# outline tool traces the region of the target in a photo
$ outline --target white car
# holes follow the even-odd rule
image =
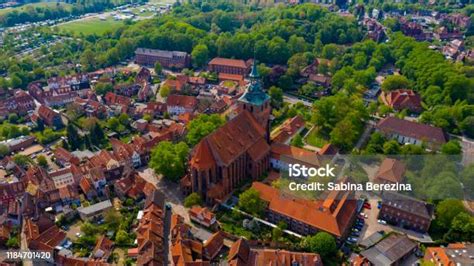
[[[75,237],[79,237],[77,238],[81,237],[81,232],[80,234],[79,232],[75,234],[77,236]]]
[[[379,224],[385,225],[388,223],[384,220],[380,219],[378,221]]]
[[[366,220],[368,217],[368,215],[362,212],[359,214],[364,217]]]

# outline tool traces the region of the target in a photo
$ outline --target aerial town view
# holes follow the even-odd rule
[[[311,266],[334,265],[373,265],[474,266],[474,0],[229,0],[0,0],[0,266],[13,265],[149,265]]]

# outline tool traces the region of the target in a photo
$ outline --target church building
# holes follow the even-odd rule
[[[239,99],[237,105],[238,114],[221,127],[201,140],[193,149],[189,163],[189,173],[181,181],[181,187],[186,195],[197,191],[208,205],[220,202],[245,180],[250,179],[255,180],[269,170],[270,155],[269,134],[269,127],[271,109],[270,104],[270,98],[263,90],[263,86],[255,62],[249,75],[250,81],[246,91]]]

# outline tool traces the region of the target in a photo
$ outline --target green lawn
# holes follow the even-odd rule
[[[320,136],[315,128],[313,128],[306,138],[306,143],[313,146],[321,148],[327,143],[329,142]]]
[[[15,7],[0,9],[0,15],[2,15],[12,11],[24,11],[28,8],[45,7],[54,7],[58,5],[56,2],[38,2],[40,3],[35,3],[27,4]],[[64,3],[60,3],[58,4],[67,10],[68,10],[72,8],[72,5],[70,4]]]
[[[86,35],[95,34],[101,35],[105,33],[106,31],[115,29],[123,25],[123,21],[117,21],[110,17],[105,20],[101,20],[98,18],[93,18],[76,21],[71,22],[62,24],[57,26],[60,30],[72,32],[74,34],[78,34],[82,33]]]

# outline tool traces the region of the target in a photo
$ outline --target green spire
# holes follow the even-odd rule
[[[260,76],[258,72],[256,59],[254,59],[251,72],[249,76],[251,78],[259,78]]]
[[[263,85],[260,78],[257,67],[256,60],[254,60],[252,67],[251,73],[249,74],[250,82],[247,88],[247,90],[242,97],[238,100],[245,102],[255,105],[259,106],[261,105],[268,100],[269,100],[269,96],[267,95],[263,89]]]

